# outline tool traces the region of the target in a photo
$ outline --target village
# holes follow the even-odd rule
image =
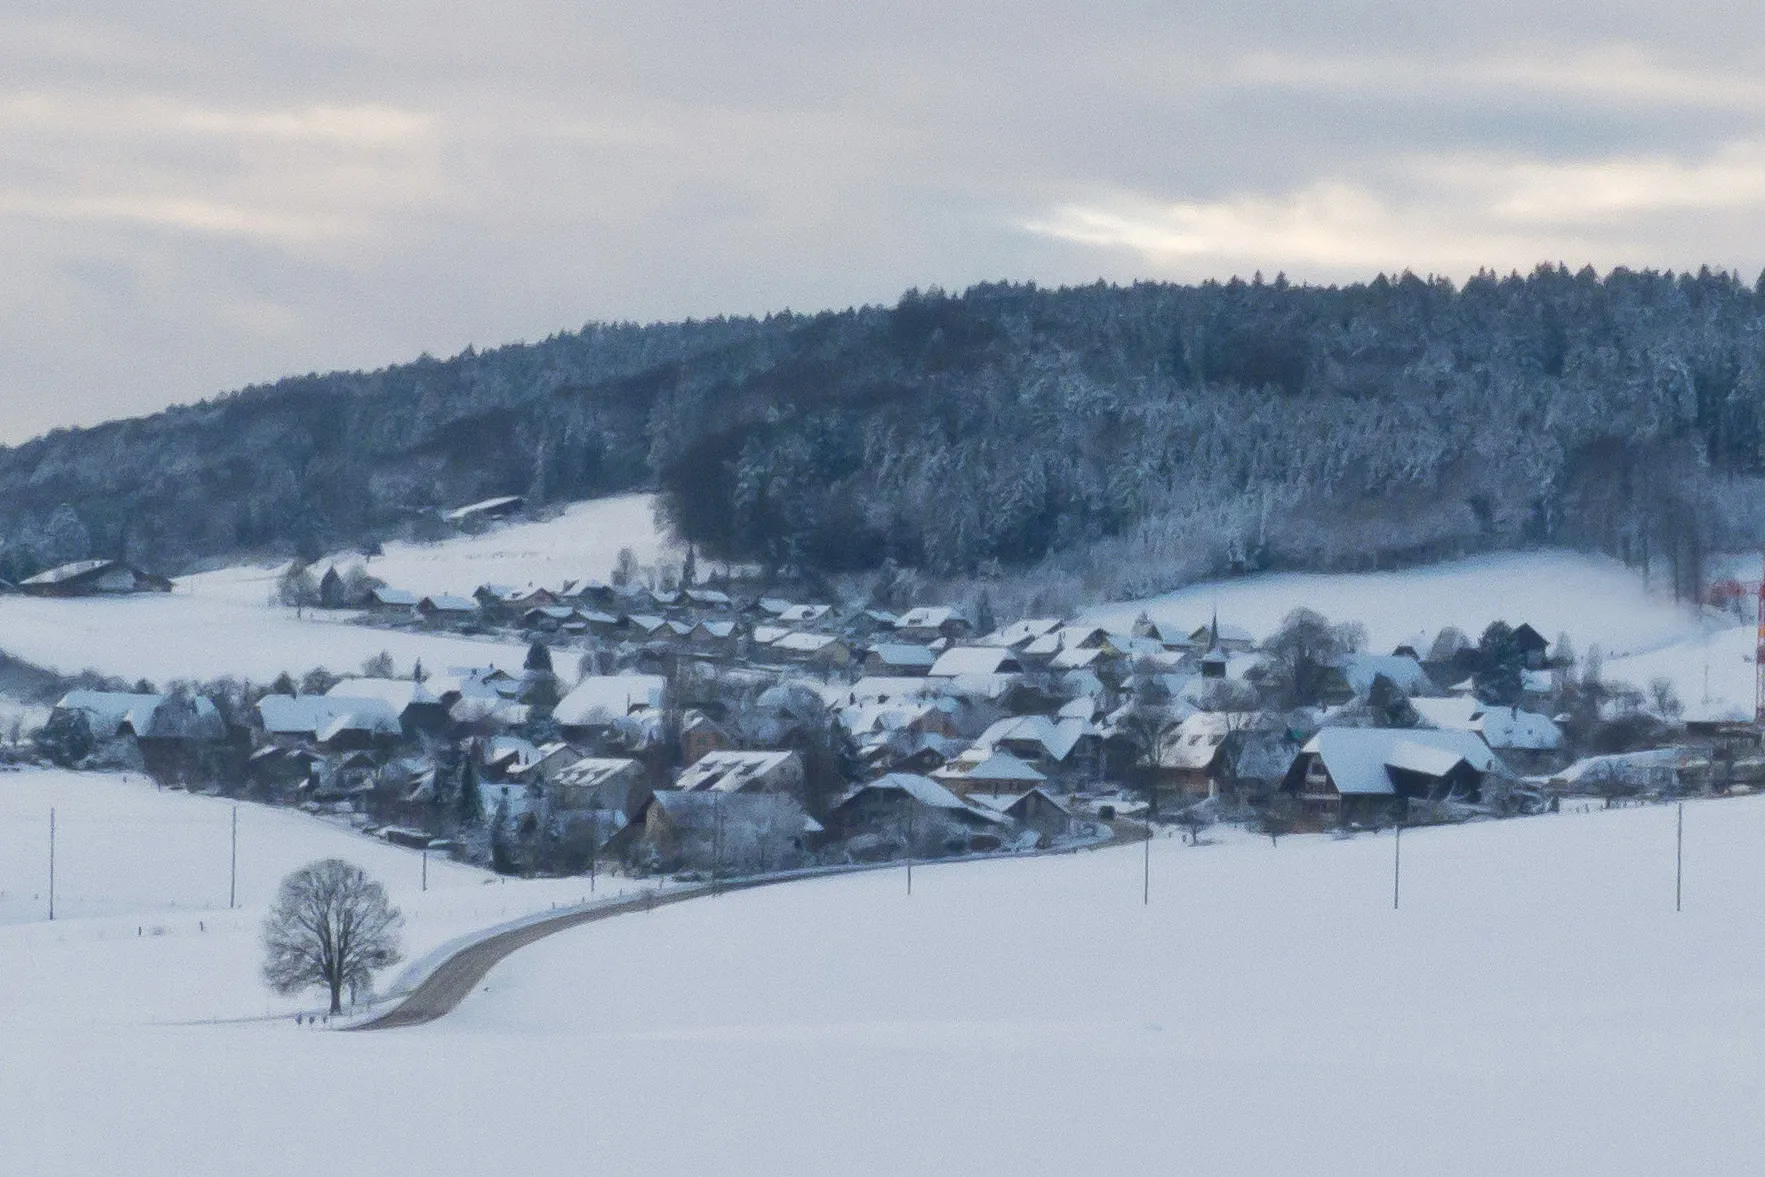
[[[523,667],[393,665],[390,655],[266,683],[79,683],[61,697],[28,753],[63,766],[146,772],[158,784],[294,806],[349,822],[367,834],[518,874],[640,873],[743,874],[815,865],[1059,848],[1171,826],[1195,842],[1219,822],[1266,834],[1450,822],[1541,812],[1576,798],[1623,801],[1753,789],[1765,775],[1753,724],[1685,718],[1670,690],[1602,683],[1596,652],[1583,661],[1521,620],[1471,636],[1450,627],[1372,652],[1358,629],[1298,608],[1273,633],[1255,634],[1217,615],[1174,630],[1142,616],[1124,632],[1056,616],[998,623],[970,605],[801,602],[728,577],[687,584],[623,558],[613,578],[418,596],[352,567],[288,568],[278,585],[282,603],[382,629],[518,640],[528,649]],[[117,562],[88,561],[23,581],[16,592],[73,597],[172,591],[172,582]]]

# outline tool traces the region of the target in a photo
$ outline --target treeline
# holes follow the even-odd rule
[[[310,549],[407,528],[420,511],[501,492],[562,500],[646,486],[661,490],[668,522],[705,555],[795,571],[849,572],[889,565],[955,578],[1028,568],[1108,595],[1151,591],[1209,573],[1275,568],[1367,568],[1533,544],[1563,544],[1666,567],[1685,595],[1701,592],[1706,553],[1765,537],[1765,288],[1722,274],[1540,269],[1525,277],[1482,274],[1462,285],[1405,275],[1337,289],[1258,281],[1046,290],[1030,285],[984,285],[958,296],[910,291],[894,308],[642,327],[593,327],[539,343],[356,375],[308,376],[140,421],[58,434],[0,454],[0,530],[20,549],[67,547],[68,537],[162,565],[243,549]]]

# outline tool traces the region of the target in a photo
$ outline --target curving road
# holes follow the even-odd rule
[[[577,926],[717,893],[744,890],[802,879],[903,867],[900,861],[789,872],[665,891],[652,891],[525,924],[472,943],[446,959],[392,1009],[351,1026],[348,1030],[384,1030],[420,1025],[433,1021],[453,1011],[503,959],[531,943]],[[1109,838],[1085,846],[1057,848],[1012,858],[1100,849],[1140,841],[1145,837],[1144,828],[1127,821],[1112,826]]]

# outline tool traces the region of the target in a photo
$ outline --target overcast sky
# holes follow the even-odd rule
[[[547,334],[595,319],[651,319],[893,302],[905,288],[1007,278],[1052,283],[1286,273],[1293,279],[1342,282],[1405,268],[1454,276],[1560,260],[1570,265],[1765,268],[1765,26],[1755,0],[1699,3],[1471,0],[1455,5],[1255,0],[1052,3],[507,0],[502,3],[0,0],[0,443],[56,426],[132,415],[290,373],[382,364]]]

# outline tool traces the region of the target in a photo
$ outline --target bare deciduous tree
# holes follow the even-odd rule
[[[389,904],[384,887],[351,863],[332,858],[313,862],[285,877],[266,921],[264,977],[275,991],[288,995],[309,987],[325,987],[330,995],[330,1012],[339,1014],[344,987],[353,993],[370,989],[373,972],[399,961],[398,934],[403,922],[400,912]]]

